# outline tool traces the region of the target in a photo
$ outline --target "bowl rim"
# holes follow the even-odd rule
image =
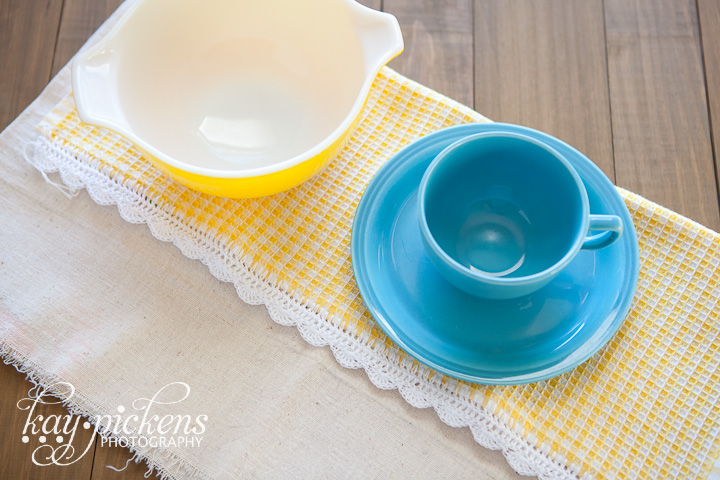
[[[392,41],[367,69],[364,80],[352,106],[338,126],[321,141],[308,150],[289,158],[265,166],[241,169],[215,169],[189,164],[162,152],[124,126],[122,121],[104,118],[93,113],[92,109],[85,105],[80,95],[74,95],[74,100],[79,118],[85,123],[106,128],[121,135],[148,154],[164,164],[178,170],[210,178],[247,178],[263,176],[287,170],[321,155],[343,137],[359,116],[369,94],[373,81],[383,66],[403,51],[404,44],[398,20],[392,14],[375,10],[359,3],[355,0],[335,0],[345,4],[354,14],[369,17],[382,18],[392,33]],[[141,5],[152,0],[135,0],[112,28],[97,41],[82,49],[71,61],[71,83],[73,92],[79,92],[83,89],[81,82],[81,70],[89,58],[111,45],[130,18],[134,16]],[[117,89],[111,93],[117,96]]]

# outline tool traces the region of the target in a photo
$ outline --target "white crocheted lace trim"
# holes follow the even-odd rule
[[[536,476],[544,480],[588,478],[576,465],[569,465],[564,457],[551,453],[547,446],[535,447],[483,407],[443,387],[439,375],[428,377],[394,362],[384,353],[373,348],[363,339],[324,319],[321,313],[314,312],[283,291],[265,282],[226,246],[216,238],[198,233],[137,192],[91,168],[82,160],[85,153],[56,144],[41,134],[26,159],[46,177],[48,173],[58,172],[65,187],[75,192],[85,188],[93,200],[100,205],[116,205],[122,218],[131,223],[146,223],[154,237],[174,244],[189,258],[201,260],[218,280],[233,283],[240,298],[248,304],[264,304],[271,318],[280,325],[296,326],[303,338],[313,346],[330,346],[337,361],[345,368],[363,368],[374,385],[381,389],[397,389],[409,404],[418,408],[433,407],[441,420],[451,427],[469,427],[476,442],[485,448],[502,451],[510,466],[519,474]],[[164,478],[205,477],[201,472],[167,453],[134,451],[134,460],[143,459]],[[37,365],[28,365],[24,359],[6,349],[0,353],[30,376],[30,380],[46,385],[52,378],[41,373]],[[79,397],[74,397],[67,405],[71,412],[87,416],[98,413],[96,409],[77,403]]]

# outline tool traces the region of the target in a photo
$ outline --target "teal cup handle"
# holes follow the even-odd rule
[[[581,248],[585,250],[596,250],[604,248],[614,243],[619,238],[623,231],[623,224],[621,218],[615,215],[605,215],[591,214],[589,222],[589,231],[596,230],[604,230],[603,232],[592,235],[586,237]]]

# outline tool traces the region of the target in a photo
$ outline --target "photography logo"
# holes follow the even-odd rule
[[[39,413],[39,405],[61,404],[59,397],[70,401],[76,392],[74,386],[65,382],[59,382],[45,388],[38,386],[31,388],[27,397],[17,401],[17,408],[28,413],[21,436],[22,443],[28,444],[35,437],[40,444],[32,453],[32,462],[38,466],[59,465],[70,465],[80,460],[93,447],[96,437],[100,435],[101,446],[107,444],[135,448],[181,447],[185,448],[200,447],[208,419],[207,415],[195,415],[183,414],[181,403],[190,396],[190,386],[182,382],[170,383],[161,388],[150,398],[141,397],[131,402],[129,406],[117,405],[117,414],[91,416],[89,421],[79,416],[70,414],[46,415]],[[90,438],[80,446],[76,438],[80,429],[91,430]]]

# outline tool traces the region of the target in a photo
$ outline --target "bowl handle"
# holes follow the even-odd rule
[[[402,35],[398,21],[392,14],[376,11],[353,1],[355,8],[354,14],[365,56],[365,63],[368,71],[377,71],[392,59],[403,51],[404,45]]]
[[[117,85],[116,68],[118,57],[114,51],[104,46],[100,45],[78,54],[73,61],[71,69],[73,94],[79,117],[83,122],[95,125],[104,126],[112,125],[114,130],[128,126],[117,95]]]

